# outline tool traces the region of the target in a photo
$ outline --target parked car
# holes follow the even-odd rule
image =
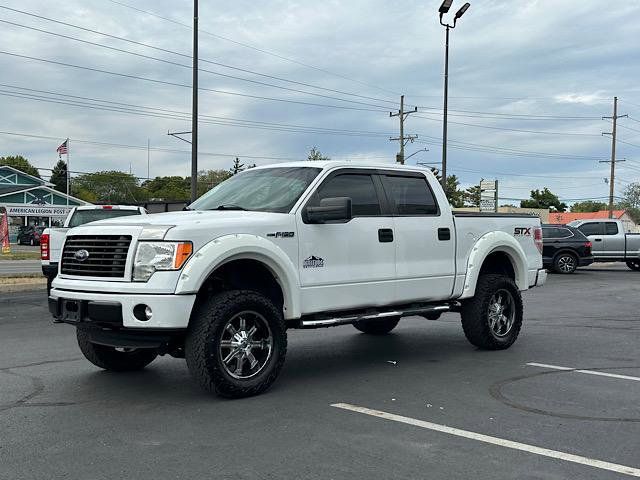
[[[251,168],[224,181],[188,207],[187,211],[101,221],[68,230],[60,267],[49,298],[49,308],[56,321],[76,326],[78,346],[86,358],[98,367],[113,371],[140,370],[162,354],[185,359],[191,375],[205,389],[227,397],[244,397],[264,392],[276,379],[285,361],[288,329],[328,327],[349,324],[366,334],[385,334],[394,329],[402,317],[416,315],[435,320],[442,312],[460,312],[464,334],[472,345],[489,350],[507,349],[517,339],[523,319],[522,291],[545,283],[547,273],[542,264],[542,231],[538,217],[520,214],[453,213],[439,182],[427,168],[398,165],[316,161]]]
[[[45,227],[41,226],[26,226],[19,231],[17,238],[17,243],[20,245],[30,245],[32,246],[40,244],[40,239]]]
[[[53,280],[58,273],[58,268],[59,260],[63,247],[67,231],[71,228],[86,224],[94,221],[134,215],[146,215],[146,211],[143,207],[123,205],[85,205],[87,206],[74,207],[68,214],[62,227],[58,228],[47,228],[42,233],[42,238],[40,243],[41,249],[41,263],[42,271],[47,280],[47,285],[49,291]]]
[[[625,262],[630,269],[636,271],[640,271],[640,234],[636,233],[625,233],[624,227],[622,221],[613,219],[609,220],[593,219],[571,221],[569,225],[576,228],[589,238],[593,245],[592,252],[596,262]]]
[[[547,224],[542,226],[543,230],[543,265],[548,269],[554,272],[562,274],[567,274],[574,273],[577,268],[587,266],[594,262],[594,258],[592,254],[592,244],[586,236],[582,234],[579,230],[573,227],[565,225],[555,225]]]

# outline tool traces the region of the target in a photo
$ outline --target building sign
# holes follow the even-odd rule
[[[480,183],[480,212],[497,212],[498,208],[498,180],[482,180]]]
[[[60,206],[49,206],[27,205],[6,205],[7,214],[10,216],[47,217],[66,217],[72,207]]]

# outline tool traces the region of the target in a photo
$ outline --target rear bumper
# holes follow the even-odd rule
[[[537,287],[543,286],[546,282],[547,276],[548,275],[546,269],[539,269],[537,273],[536,280],[534,286]]]
[[[578,260],[578,266],[580,267],[584,267],[590,265],[595,261],[593,256],[587,256],[585,257],[580,257]]]
[[[91,326],[111,328],[164,329],[187,329],[192,309],[195,302],[196,295],[156,295],[124,294],[105,294],[89,292],[82,292],[53,288],[50,293],[49,302],[50,311],[56,321],[75,324],[79,326]],[[138,319],[134,313],[134,308],[139,305],[150,307],[153,314],[151,320]]]
[[[42,265],[42,271],[44,276],[50,279],[52,279],[56,277],[58,273],[58,264],[56,263],[51,263],[47,265]]]

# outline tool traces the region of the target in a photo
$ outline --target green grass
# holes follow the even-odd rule
[[[34,252],[14,252],[7,254],[0,254],[0,261],[7,260],[40,260],[40,254],[39,250]]]

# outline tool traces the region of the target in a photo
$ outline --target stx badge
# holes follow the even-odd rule
[[[517,236],[531,236],[531,228],[523,227],[516,227],[514,231],[514,235]]]
[[[317,257],[312,255],[303,261],[303,268],[320,268],[324,267],[324,259],[319,257]]]

